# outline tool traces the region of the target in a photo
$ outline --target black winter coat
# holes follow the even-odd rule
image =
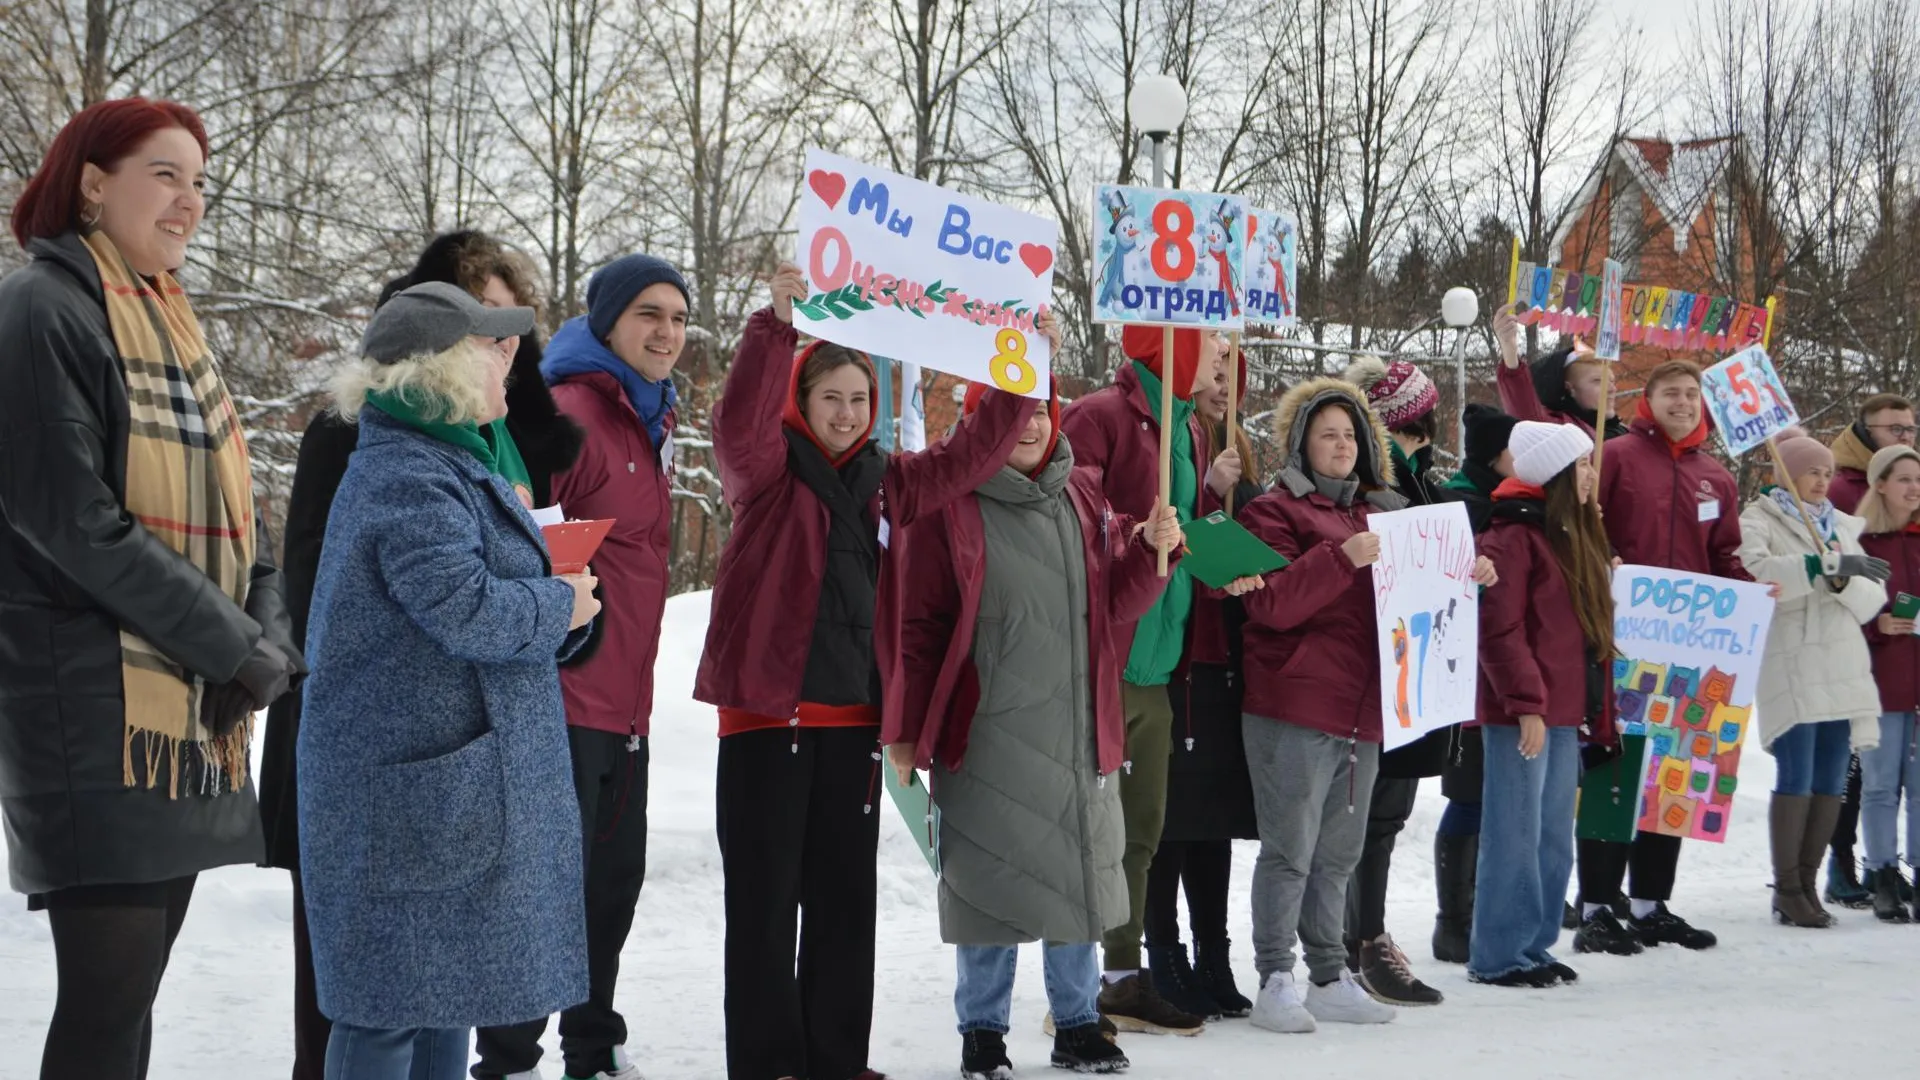
[[[263,536],[244,612],[212,580],[142,527],[123,508],[129,414],[122,362],[113,343],[97,267],[77,235],[32,241],[29,265],[0,281],[0,810],[4,813],[12,888],[33,895],[80,885],[153,883],[260,858],[261,832],[253,788],[215,797],[124,784],[120,630],[134,630],[177,663],[212,683],[229,683],[262,637],[296,657],[279,574]]]
[[[304,647],[307,619],[332,501],[359,438],[359,429],[328,411],[314,415],[302,439],[287,516],[284,561],[287,599],[295,640]],[[560,412],[538,369],[544,352],[535,335],[523,335],[512,364],[507,394],[507,426],[528,467],[536,506],[551,505],[551,477],[569,468],[579,456],[584,436],[578,426]],[[260,773],[260,813],[265,829],[267,866],[299,870],[295,750],[302,707],[301,695],[291,693],[269,710]],[[411,285],[429,281],[455,283],[459,245],[472,234],[456,233],[438,238],[426,250],[412,272],[386,285],[381,301]],[[569,660],[575,664],[585,659],[584,651]]]

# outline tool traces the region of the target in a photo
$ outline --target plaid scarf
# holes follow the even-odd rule
[[[208,355],[204,337],[183,290],[171,273],[147,281],[135,273],[105,234],[95,232],[83,238],[100,272],[109,326],[123,366],[129,410],[124,508],[149,532],[216,583],[236,605],[245,605],[255,556],[249,455],[233,404]],[[244,788],[249,770],[250,718],[218,739],[200,721],[206,684],[137,634],[121,630],[124,715],[123,776],[127,786],[155,787],[165,773],[170,797],[178,797],[184,772],[189,790],[214,796]]]

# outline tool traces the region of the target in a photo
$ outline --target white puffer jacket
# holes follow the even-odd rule
[[[1838,594],[1826,578],[1809,581],[1805,556],[1818,553],[1802,520],[1784,511],[1771,497],[1764,496],[1749,504],[1741,514],[1742,541],[1738,556],[1757,581],[1777,583],[1782,587],[1770,628],[1756,703],[1763,746],[1770,744],[1794,725],[1843,719],[1851,721],[1852,745],[1857,752],[1878,745],[1880,701],[1862,624],[1878,615],[1886,603],[1885,586],[1863,577],[1854,576]],[[1835,529],[1841,554],[1863,554],[1859,539],[1864,527],[1863,519],[1835,510]]]

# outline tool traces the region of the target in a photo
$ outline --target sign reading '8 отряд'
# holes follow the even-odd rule
[[[1245,260],[1248,208],[1241,197],[1164,189],[1102,185],[1095,189],[1093,229],[1097,249],[1091,299],[1096,323],[1192,326],[1220,330],[1243,330],[1242,283]]]

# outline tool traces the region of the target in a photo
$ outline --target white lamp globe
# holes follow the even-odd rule
[[[1149,74],[1138,77],[1128,99],[1128,105],[1134,122],[1139,130],[1149,135],[1165,136],[1178,128],[1185,116],[1188,102],[1186,92],[1177,79],[1165,74]]]
[[[1448,289],[1443,297],[1441,306],[1442,316],[1447,324],[1454,327],[1464,327],[1473,324],[1478,314],[1478,303],[1476,294],[1468,287],[1456,287]]]

